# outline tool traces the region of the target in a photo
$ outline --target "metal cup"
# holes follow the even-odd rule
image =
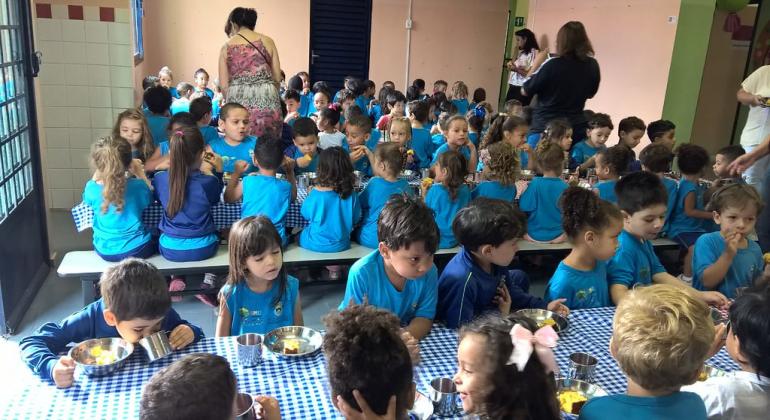
[[[305,174],[301,174],[297,176],[297,188],[303,190],[307,190],[310,184],[310,182],[309,177]]]
[[[261,363],[262,359],[262,336],[252,333],[246,333],[248,334],[243,334],[237,337],[238,362],[245,367],[254,367]]]
[[[355,183],[354,188],[357,189],[361,189],[362,184],[363,174],[361,171],[354,171],[353,173],[355,177]]]
[[[453,416],[457,414],[459,410],[457,403],[457,393],[455,385],[451,378],[441,377],[432,380],[430,384],[429,397],[433,404],[434,408],[434,415],[441,417]]]
[[[598,360],[593,356],[587,353],[577,352],[570,355],[570,363],[568,375],[569,379],[576,379],[590,383],[594,383],[594,374]]]
[[[420,172],[421,174],[421,178],[429,178],[430,176],[430,168],[422,168]]]
[[[257,404],[252,396],[248,394],[244,393],[238,393],[236,396],[235,408],[236,420],[257,420],[256,411],[257,411],[255,407]]]
[[[173,352],[173,348],[171,347],[167,333],[164,331],[158,331],[158,332],[143,338],[138,342],[145,350],[150,363],[165,357]]]

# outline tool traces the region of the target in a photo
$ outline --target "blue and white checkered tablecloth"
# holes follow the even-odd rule
[[[98,378],[77,377],[74,387],[64,390],[57,389],[53,384],[41,381],[27,370],[24,378],[14,378],[15,388],[10,388],[10,395],[4,395],[10,403],[0,412],[0,418],[15,419],[47,418],[66,419],[125,419],[138,418],[142,387],[155,372],[187,354],[195,352],[207,352],[219,354],[230,360],[241,392],[270,395],[279,399],[282,414],[284,419],[341,419],[332,405],[322,352],[307,357],[291,359],[278,357],[266,352],[264,362],[256,368],[243,368],[238,364],[234,337],[205,339],[190,348],[180,351],[152,365],[147,364],[140,349],[136,352],[123,369],[110,376]],[[579,351],[587,352],[597,357],[596,383],[610,394],[625,393],[626,379],[609,353],[608,347],[614,307],[572,311],[569,330],[561,336],[555,352],[557,361],[563,373],[567,373],[569,354]],[[456,371],[457,333],[436,325],[430,335],[421,342],[421,363],[415,367],[415,380],[418,390],[426,395],[431,379],[438,377],[452,377]],[[706,363],[728,371],[739,369],[723,349]]]

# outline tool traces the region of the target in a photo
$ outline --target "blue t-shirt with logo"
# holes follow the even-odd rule
[[[562,261],[556,269],[547,286],[545,297],[546,301],[551,301],[562,298],[566,299],[565,305],[572,310],[577,309],[584,309],[611,306],[607,280],[607,262],[597,260],[593,269],[589,271],[579,270],[569,266]]]
[[[515,185],[506,186],[497,181],[483,181],[476,186],[473,190],[471,196],[472,200],[478,197],[484,197],[503,200],[509,202],[513,202],[516,196],[517,192]]]
[[[253,155],[257,140],[255,136],[248,136],[241,142],[234,146],[227,143],[226,139],[219,137],[209,144],[213,152],[221,156],[223,163],[223,172],[233,173],[236,161],[240,160],[248,163],[248,170],[244,173],[249,173],[253,172],[257,169],[254,165]]]
[[[468,205],[470,201],[471,197],[470,189],[464,184],[460,186],[457,192],[456,198],[452,200],[448,189],[444,186],[440,184],[434,184],[428,191],[425,197],[425,204],[435,212],[435,220],[438,226],[440,234],[439,249],[451,248],[457,245],[457,241],[452,230],[452,221],[459,210]]]
[[[243,177],[242,183],[243,199],[241,207],[241,217],[263,215],[269,218],[280,235],[284,246],[288,243],[288,238],[285,227],[285,218],[288,211],[291,200],[292,192],[292,186],[288,181],[269,176],[258,174]]]
[[[148,185],[142,180],[130,177],[125,185],[124,202],[122,211],[118,212],[114,204],[110,204],[105,214],[101,208],[104,199],[103,194],[104,186],[91,179],[87,182],[83,193],[83,201],[91,207],[94,215],[93,226],[93,246],[101,255],[116,255],[126,253],[142,246],[151,240],[151,236],[142,222],[142,212],[153,202],[153,194]]]
[[[226,303],[232,319],[231,324],[230,335],[235,336],[247,333],[265,334],[277,328],[294,325],[294,311],[299,293],[299,280],[288,274],[286,288],[280,300],[276,304],[274,301],[280,290],[280,283],[278,279],[273,280],[271,287],[265,293],[258,293],[251,290],[244,279],[234,285],[228,284],[222,287],[221,292],[226,299]]]
[[[360,230],[357,233],[357,240],[360,244],[370,248],[377,248],[379,243],[377,232],[377,221],[380,213],[383,208],[392,195],[396,194],[411,193],[411,189],[407,181],[403,179],[399,179],[393,182],[384,179],[380,177],[373,177],[360,194],[359,199],[362,211],[362,221]]]
[[[630,289],[636,284],[649,285],[652,283],[652,277],[656,274],[666,271],[660,262],[654,251],[652,243],[648,240],[641,241],[623,229],[618,238],[619,246],[614,256],[608,263],[607,269],[608,275],[608,282],[610,285],[617,284],[623,285]]]
[[[301,247],[317,252],[340,252],[350,248],[350,238],[354,225],[361,219],[361,209],[357,194],[354,190],[351,195],[344,199],[334,191],[324,191],[313,189],[301,205],[301,215],[309,221],[309,225],[302,230],[299,243]]]
[[[736,289],[740,287],[748,287],[753,285],[755,280],[763,274],[764,264],[762,251],[758,244],[754,241],[747,239],[747,247],[738,250],[723,280],[716,288],[708,289],[703,285],[702,280],[704,271],[718,260],[725,250],[725,241],[720,232],[711,232],[701,236],[696,240],[693,256],[693,287],[699,290],[717,290],[730,299],[736,298]]]
[[[561,211],[558,204],[562,193],[568,188],[568,184],[560,178],[548,177],[537,177],[532,179],[528,187],[521,196],[519,202],[520,209],[528,215],[527,232],[529,236],[538,241],[550,241],[563,234]]]

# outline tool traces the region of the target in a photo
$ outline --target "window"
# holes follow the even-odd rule
[[[143,0],[131,0],[131,7],[134,38],[134,63],[137,64],[143,61],[144,56],[143,39]]]

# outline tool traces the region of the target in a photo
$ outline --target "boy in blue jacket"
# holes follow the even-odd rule
[[[488,312],[499,311],[504,317],[514,310],[526,308],[539,308],[566,314],[570,311],[563,303],[566,299],[559,299],[549,302],[528,294],[529,281],[524,271],[507,269],[518,249],[517,244],[526,231],[526,217],[510,203],[501,200],[479,197],[471,202],[467,207],[459,211],[452,224],[453,233],[461,245],[460,252],[451,259],[439,278],[438,291],[437,320],[442,321],[450,328],[457,328],[477,317]]]
[[[23,339],[20,344],[22,358],[33,371],[43,379],[52,380],[59,388],[67,388],[73,384],[75,366],[74,361],[66,355],[58,357],[59,353],[65,351],[68,344],[95,338],[121,337],[132,344],[160,330],[169,331],[169,342],[174,349],[180,349],[203,338],[202,330],[180,318],[179,314],[171,308],[171,301],[165,280],[154,266],[145,260],[130,258],[104,271],[100,279],[101,298],[57,324],[45,323],[34,334]]]

